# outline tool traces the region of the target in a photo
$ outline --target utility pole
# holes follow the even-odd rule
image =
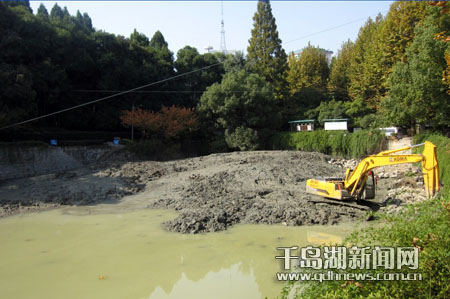
[[[131,140],[134,140],[134,127],[132,122],[131,129]],[[132,106],[132,110],[133,112],[135,111],[135,107],[133,102]]]

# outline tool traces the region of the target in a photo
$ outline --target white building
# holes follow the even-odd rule
[[[347,130],[347,127],[348,119],[325,119],[324,122],[324,129],[327,130]]]

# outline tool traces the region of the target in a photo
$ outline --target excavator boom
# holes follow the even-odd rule
[[[439,191],[439,186],[438,163],[436,156],[436,146],[430,142],[426,141],[425,143],[394,150],[384,151],[377,154],[366,157],[357,165],[353,171],[348,168],[344,179],[335,178],[317,179],[311,179],[307,180],[306,187],[307,192],[325,197],[337,199],[372,199],[375,195],[375,190],[374,177],[372,169],[382,166],[421,162],[426,192],[428,198],[432,196]],[[395,153],[416,147],[424,145],[424,150],[422,154],[393,155]]]

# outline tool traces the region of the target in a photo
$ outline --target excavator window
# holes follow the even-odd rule
[[[367,177],[364,188],[363,193],[361,197],[361,199],[374,199],[375,197],[375,188],[376,184],[375,180],[375,176],[372,170],[367,173]]]

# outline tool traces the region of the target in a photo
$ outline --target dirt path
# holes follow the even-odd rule
[[[180,212],[178,218],[163,224],[168,230],[184,233],[194,233],[219,231],[238,223],[284,223],[288,225],[333,224],[345,221],[367,218],[367,206],[355,207],[348,205],[337,205],[305,192],[306,179],[327,176],[343,176],[345,161],[339,161],[323,154],[291,151],[258,151],[216,154],[203,157],[165,162],[157,162],[153,161],[116,163],[105,165],[94,165],[78,170],[24,179],[0,182],[0,196],[1,214],[6,215],[22,211],[40,209],[62,205],[92,205],[92,212],[101,212],[107,204],[109,210],[122,211],[149,208],[168,208]],[[384,187],[386,191],[393,180],[386,180]]]

